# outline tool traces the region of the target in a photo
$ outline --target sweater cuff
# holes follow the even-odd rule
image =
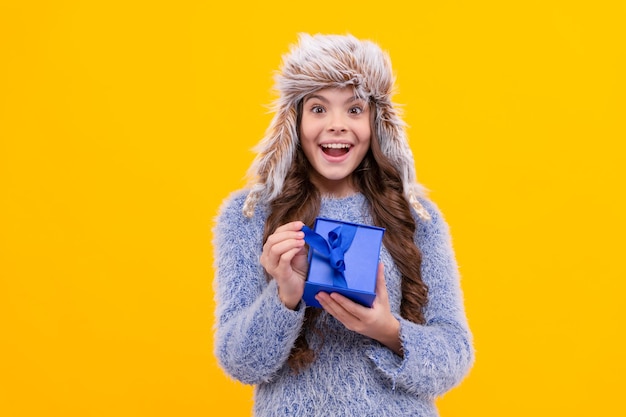
[[[297,320],[302,320],[303,318],[305,309],[303,300],[300,300],[294,311],[283,304],[278,294],[278,286],[275,280],[273,279],[269,281],[267,290],[270,295],[268,302],[270,306],[271,311],[277,313],[276,317],[284,318],[286,321]]]
[[[392,381],[392,389],[395,390],[397,378],[403,371],[411,353],[408,349],[404,339],[404,333],[403,329],[404,325],[404,319],[394,314],[400,324],[400,332],[401,345],[403,352],[403,357],[399,356],[390,349],[376,341],[368,350],[367,355],[381,372]]]

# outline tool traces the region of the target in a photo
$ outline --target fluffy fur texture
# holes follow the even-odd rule
[[[315,361],[297,374],[286,363],[303,325],[305,308],[302,303],[295,312],[286,308],[280,301],[275,280],[268,281],[258,260],[262,250],[262,239],[268,212],[268,204],[258,204],[250,219],[242,213],[247,190],[233,195],[222,206],[214,232],[216,278],[214,282],[217,306],[216,317],[215,353],[221,367],[234,378],[244,383],[255,385],[255,416],[402,416],[427,417],[437,416],[434,398],[450,389],[461,381],[471,367],[474,357],[471,334],[466,321],[457,267],[446,223],[433,203],[423,198],[418,201],[433,217],[428,222],[415,215],[417,227],[414,240],[422,255],[422,276],[429,289],[429,299],[424,311],[425,324],[417,324],[402,317],[400,313],[402,278],[389,252],[383,247],[380,258],[384,264],[391,311],[400,322],[400,336],[405,355],[401,358],[376,341],[349,330],[324,311],[317,317],[321,332],[310,332],[307,337],[317,353]],[[322,197],[319,215],[345,221],[372,224],[368,201],[362,193],[343,198]]]
[[[421,218],[427,219],[429,214],[418,201],[422,188],[416,181],[413,156],[406,137],[405,125],[391,99],[395,82],[388,54],[373,42],[358,39],[352,36],[300,34],[299,45],[292,46],[290,53],[284,56],[280,73],[276,77],[276,87],[279,97],[274,104],[275,115],[264,137],[256,148],[257,154],[248,174],[251,179],[249,185],[250,190],[242,210],[247,217],[251,217],[258,201],[270,201],[278,196],[283,188],[284,180],[295,156],[295,150],[298,145],[297,106],[304,97],[323,88],[352,86],[357,95],[374,103],[377,117],[375,124],[382,151],[395,165],[402,178],[405,196]]]

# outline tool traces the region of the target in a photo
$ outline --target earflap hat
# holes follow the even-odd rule
[[[271,201],[281,193],[286,176],[294,160],[299,142],[297,120],[298,103],[311,93],[326,88],[352,87],[358,97],[371,101],[376,109],[375,128],[382,152],[389,158],[399,172],[403,182],[405,197],[423,220],[431,217],[417,199],[423,189],[416,181],[413,155],[406,136],[405,125],[391,99],[395,82],[389,56],[376,44],[370,41],[358,39],[351,35],[316,35],[300,34],[298,44],[292,46],[290,52],[284,56],[280,71],[275,77],[275,87],[279,95],[274,104],[274,116],[265,135],[256,148],[257,154],[248,172],[250,179],[248,195],[244,203],[243,213],[252,218],[256,204],[260,201]]]

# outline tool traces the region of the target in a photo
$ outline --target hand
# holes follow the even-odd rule
[[[338,293],[327,293],[321,292],[316,295],[316,299],[326,311],[342,323],[348,329],[376,340],[389,348],[402,357],[402,347],[399,334],[400,328],[400,323],[391,313],[384,275],[384,264],[379,263],[376,286],[376,298],[371,308],[365,307],[354,302]]]
[[[303,295],[307,269],[307,256],[305,247],[304,234],[301,230],[304,223],[300,221],[296,221],[278,227],[274,233],[270,235],[264,245],[260,260],[261,264],[267,272],[277,283],[279,296],[284,305],[291,309],[295,309]]]

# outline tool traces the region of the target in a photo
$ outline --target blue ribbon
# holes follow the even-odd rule
[[[344,254],[350,248],[358,227],[353,225],[343,224],[328,232],[328,240],[305,225],[301,229],[305,235],[304,239],[307,243],[311,247],[318,251],[324,257],[329,259],[329,263],[333,270],[337,272],[333,276],[333,286],[341,288],[347,288],[344,272],[346,268],[344,258]]]

